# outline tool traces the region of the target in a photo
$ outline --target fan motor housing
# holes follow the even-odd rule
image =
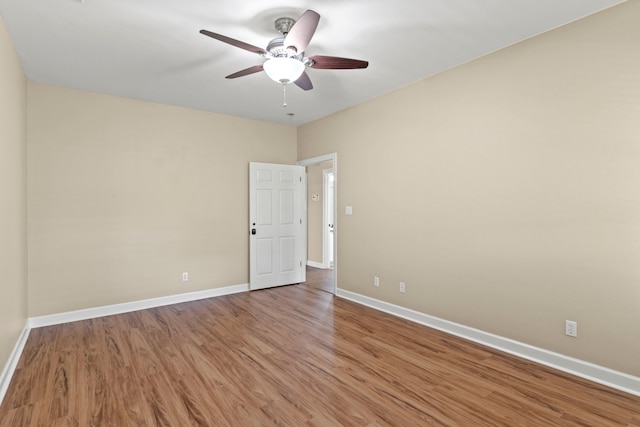
[[[273,57],[289,57],[298,59],[302,60],[304,56],[304,52],[297,53],[294,49],[289,49],[284,46],[284,37],[279,37],[270,41],[266,49]]]

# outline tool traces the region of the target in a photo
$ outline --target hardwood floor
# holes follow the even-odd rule
[[[311,288],[331,293],[333,294],[335,289],[335,285],[334,272],[332,269],[323,269],[306,266],[306,270],[307,280],[303,285]]]
[[[346,301],[307,284],[244,293],[32,330],[0,411],[0,426],[276,426],[386,426],[450,425],[469,426],[640,426],[640,397],[629,395]]]

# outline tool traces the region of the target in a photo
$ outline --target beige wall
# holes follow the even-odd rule
[[[26,202],[27,198],[26,183],[26,80],[3,20],[0,15],[0,297],[0,372],[5,365],[26,323],[27,315],[27,301]]]
[[[629,2],[307,125],[298,129],[298,157],[302,159],[336,151],[340,159],[338,214],[338,287],[635,375],[640,375],[640,190],[640,24],[640,2]],[[579,339],[564,336],[565,318],[579,323]],[[406,281],[407,294],[398,293],[398,281]],[[353,205],[353,216],[344,216],[344,205]],[[372,287],[373,275],[381,276],[380,288]]]
[[[318,165],[309,166],[307,169],[307,201],[308,233],[308,260],[317,263],[322,264],[323,260],[323,203],[324,199],[323,186],[323,169],[332,169],[332,162],[326,162]],[[316,202],[312,200],[314,193],[320,197]]]
[[[36,316],[239,284],[248,283],[248,162],[253,161],[279,163],[296,163],[296,128],[33,83],[28,84],[29,316]],[[189,272],[189,282],[181,282],[181,272]]]

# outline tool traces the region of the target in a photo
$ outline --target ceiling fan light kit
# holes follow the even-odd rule
[[[266,74],[274,81],[284,84],[297,81],[304,71],[305,66],[299,59],[288,57],[276,57],[268,59],[263,65],[263,68]]]
[[[275,29],[283,36],[271,40],[266,50],[232,38],[206,30],[201,30],[200,33],[231,45],[257,54],[268,59],[263,64],[250,67],[227,76],[228,80],[263,71],[274,81],[284,85],[292,82],[305,91],[313,89],[313,85],[308,75],[305,71],[305,67],[320,69],[350,69],[367,68],[368,62],[366,61],[328,56],[319,56],[305,57],[304,53],[316,30],[320,17],[318,13],[312,10],[307,10],[297,21],[287,17],[278,18],[275,22]]]

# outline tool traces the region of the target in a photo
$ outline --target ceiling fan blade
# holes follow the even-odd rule
[[[303,72],[299,78],[294,82],[297,86],[306,91],[309,90],[313,89],[313,85],[307,73]]]
[[[263,65],[256,65],[226,76],[227,79],[232,79],[248,75],[262,71],[263,71]]]
[[[360,69],[368,67],[368,62],[354,59],[329,56],[317,55],[309,58],[314,62],[310,66],[311,68],[320,69]]]
[[[266,54],[266,51],[263,49],[235,39],[203,29],[200,33],[231,45],[251,52],[256,53],[261,55]]]
[[[299,53],[304,52],[315,32],[320,18],[320,15],[316,12],[312,10],[307,10],[296,22],[285,37],[283,45],[286,48],[293,47]]]

